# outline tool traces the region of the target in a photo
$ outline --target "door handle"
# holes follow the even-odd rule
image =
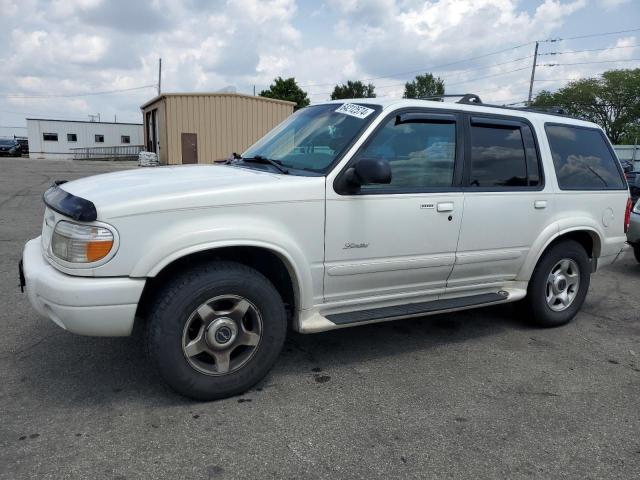
[[[538,200],[534,201],[534,208],[537,209],[545,209],[547,206],[547,201],[545,200]]]
[[[441,202],[437,204],[437,211],[440,212],[450,212],[454,210],[454,203],[452,202]]]

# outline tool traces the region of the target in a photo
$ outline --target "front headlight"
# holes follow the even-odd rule
[[[66,221],[60,221],[56,225],[51,238],[51,250],[54,255],[62,260],[73,263],[89,263],[97,261],[107,256],[113,247],[114,241],[114,235],[108,228],[101,226],[78,224]]]

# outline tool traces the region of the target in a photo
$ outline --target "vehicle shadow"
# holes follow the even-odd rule
[[[53,325],[40,323],[29,328],[42,332],[43,325],[47,325],[47,335],[39,347],[15,354],[17,381],[17,387],[11,396],[22,397],[25,390],[40,403],[57,405],[63,408],[117,406],[121,404],[141,404],[145,406],[164,406],[187,405],[196,403],[175,393],[166,386],[154,371],[145,354],[140,336],[125,338],[98,338],[77,336],[59,330]],[[479,338],[493,336],[506,329],[526,330],[530,329],[514,305],[502,305],[480,309],[367,325],[310,335],[290,334],[274,369],[264,381],[253,389],[275,384],[285,376],[306,374],[315,369],[322,369],[332,365],[354,365],[419,351],[426,351],[443,346],[462,343]]]

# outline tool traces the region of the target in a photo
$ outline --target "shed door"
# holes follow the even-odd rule
[[[181,133],[182,157],[182,164],[198,164],[197,147],[197,135],[194,133]]]

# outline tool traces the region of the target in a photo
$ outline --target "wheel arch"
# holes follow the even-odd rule
[[[519,277],[524,277],[528,280],[536,266],[546,251],[554,245],[559,242],[566,239],[570,239],[575,241],[582,245],[590,259],[596,259],[600,256],[602,249],[602,239],[600,234],[595,228],[588,226],[576,226],[559,230],[552,235],[543,242],[541,248],[535,250],[535,256],[532,256],[525,264],[523,271]]]
[[[191,247],[175,253],[161,262],[150,271],[138,305],[137,317],[145,318],[149,306],[159,288],[168,278],[201,262],[214,261],[233,261],[253,268],[270,280],[281,295],[294,329],[297,329],[298,312],[303,302],[303,295],[304,289],[302,275],[291,257],[281,249],[275,246],[256,243],[246,243],[227,245],[203,245],[196,247]]]

